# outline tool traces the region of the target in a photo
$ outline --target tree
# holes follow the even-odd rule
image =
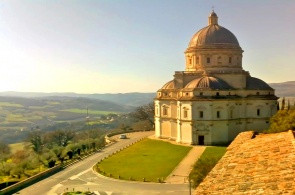
[[[271,123],[270,127],[267,131],[266,129],[266,133],[274,133],[281,132],[289,130],[295,130],[295,110],[293,109],[289,109],[291,110],[280,110],[272,117],[270,121]]]
[[[0,143],[0,154],[9,154],[10,153],[10,149],[8,145],[8,144],[1,142]]]
[[[141,106],[137,107],[135,111],[131,113],[130,112],[130,116],[141,121],[148,121],[153,127],[154,123],[154,115],[155,109],[154,104],[152,101],[151,103]]]
[[[38,154],[40,154],[42,151],[43,144],[42,140],[41,133],[40,131],[33,131],[35,132],[31,132],[29,135],[29,141],[30,141],[32,145],[32,149]]]
[[[285,108],[285,97],[283,97],[282,102],[281,110],[284,110]]]
[[[189,180],[190,179],[192,183],[192,187],[195,188],[201,183],[208,173],[209,173],[219,160],[221,158],[217,157],[212,157],[214,156],[206,158],[201,158],[195,163],[191,172],[189,176]]]
[[[70,142],[71,141],[74,139],[75,135],[75,134],[72,130],[66,129],[68,130],[57,130],[51,133],[50,137],[49,139],[53,142],[57,144],[59,146],[63,146],[63,147],[67,146]]]
[[[4,164],[3,162],[7,157],[10,153],[10,149],[8,145],[2,142],[0,142],[0,160],[2,163],[2,168],[4,168]]]
[[[56,162],[58,158],[54,151],[52,150],[48,151],[50,150],[48,150],[43,153],[42,154],[40,157],[40,162],[45,166],[49,168],[50,168],[55,165]]]

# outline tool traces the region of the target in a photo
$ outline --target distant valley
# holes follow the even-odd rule
[[[31,130],[38,127],[42,128],[51,125],[64,122],[70,122],[85,121],[87,116],[89,116],[91,120],[95,120],[99,121],[100,116],[106,116],[110,114],[122,114],[134,111],[136,107],[152,102],[156,95],[156,93],[129,93],[107,94],[88,94],[66,93],[42,93],[20,92],[0,92],[0,129],[4,134],[4,130],[8,136],[11,129],[15,133],[24,130]],[[289,82],[277,83],[270,83],[269,85],[274,88],[277,96],[280,97],[289,97],[293,100],[289,101],[293,104],[295,95],[295,81],[287,81]]]
[[[65,97],[70,97],[75,98],[79,97],[84,98],[97,99],[115,103],[117,104],[129,106],[138,106],[146,104],[150,102],[155,98],[156,94],[156,93],[122,93],[112,94],[108,93],[104,94],[89,94],[67,93],[48,93],[26,92],[16,92],[10,91],[12,92],[0,92],[0,96],[13,97],[39,98],[46,97],[50,98]]]
[[[275,94],[279,97],[295,97],[295,81],[287,81],[289,82],[275,83],[269,83],[270,86],[275,89]]]
[[[11,143],[15,141],[23,139],[29,131],[38,129],[45,130],[60,128],[64,127],[65,122],[67,125],[77,124],[76,127],[70,127],[73,129],[86,128],[82,126],[86,124],[95,125],[100,129],[111,129],[121,124],[128,123],[126,120],[121,122],[123,115],[130,112],[134,111],[136,107],[153,101],[155,94],[151,93],[147,94],[136,93],[132,94],[89,94],[89,95],[69,93],[50,94],[44,93],[32,93],[10,92],[2,92],[0,95],[0,140]],[[122,116],[122,117],[116,117],[116,120],[112,122],[113,116]]]

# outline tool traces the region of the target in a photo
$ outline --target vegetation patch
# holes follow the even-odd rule
[[[10,102],[0,102],[0,107],[23,107],[23,105]]]
[[[203,153],[199,159],[195,164],[191,173],[190,172],[190,176],[192,183],[192,187],[195,188],[201,183],[206,176],[212,169],[222,157],[225,153],[226,151],[226,147],[206,147],[205,151]]]
[[[9,144],[10,153],[12,153],[12,154],[18,151],[26,149],[24,148],[30,144],[31,143],[25,142],[18,142],[20,143]]]
[[[131,146],[108,158],[97,164],[96,168],[98,172],[107,176],[127,180],[148,181],[153,182],[157,182],[161,181],[166,178],[186,155],[190,151],[191,147],[176,145],[174,145],[168,142],[161,141],[148,139],[143,140]]]
[[[95,115],[107,115],[111,113],[118,114],[118,112],[107,111],[99,110],[90,110],[89,109],[88,114]],[[87,110],[86,112],[86,109],[78,109],[74,108],[76,109],[70,109],[60,110],[66,112],[81,113],[79,114],[83,113],[86,114]]]
[[[23,115],[19,114],[10,114],[6,117],[6,121],[13,122],[25,122],[28,121],[24,119]]]
[[[279,110],[271,119],[271,125],[269,129],[264,132],[266,133],[276,133],[285,131],[290,130],[295,130],[295,109],[291,109],[287,110]]]

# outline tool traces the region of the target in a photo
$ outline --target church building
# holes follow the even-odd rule
[[[180,143],[203,145],[211,145],[222,144],[230,142],[241,132],[249,130],[259,131],[268,130],[270,119],[277,111],[277,98],[274,93],[274,89],[270,87],[267,83],[255,77],[251,77],[249,72],[244,70],[242,66],[243,51],[235,35],[227,29],[218,24],[218,16],[213,10],[209,17],[209,24],[197,32],[191,39],[185,53],[185,71],[175,71],[173,80],[166,83],[162,88],[157,91],[157,95],[155,99],[155,136],[158,138],[175,140]]]

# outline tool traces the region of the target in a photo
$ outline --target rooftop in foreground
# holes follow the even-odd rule
[[[207,176],[201,184],[196,189],[195,194],[215,194],[213,195],[222,194],[295,194],[295,145],[294,132],[291,131],[272,134],[259,134],[257,135],[252,131],[240,133],[228,148],[226,153]]]

